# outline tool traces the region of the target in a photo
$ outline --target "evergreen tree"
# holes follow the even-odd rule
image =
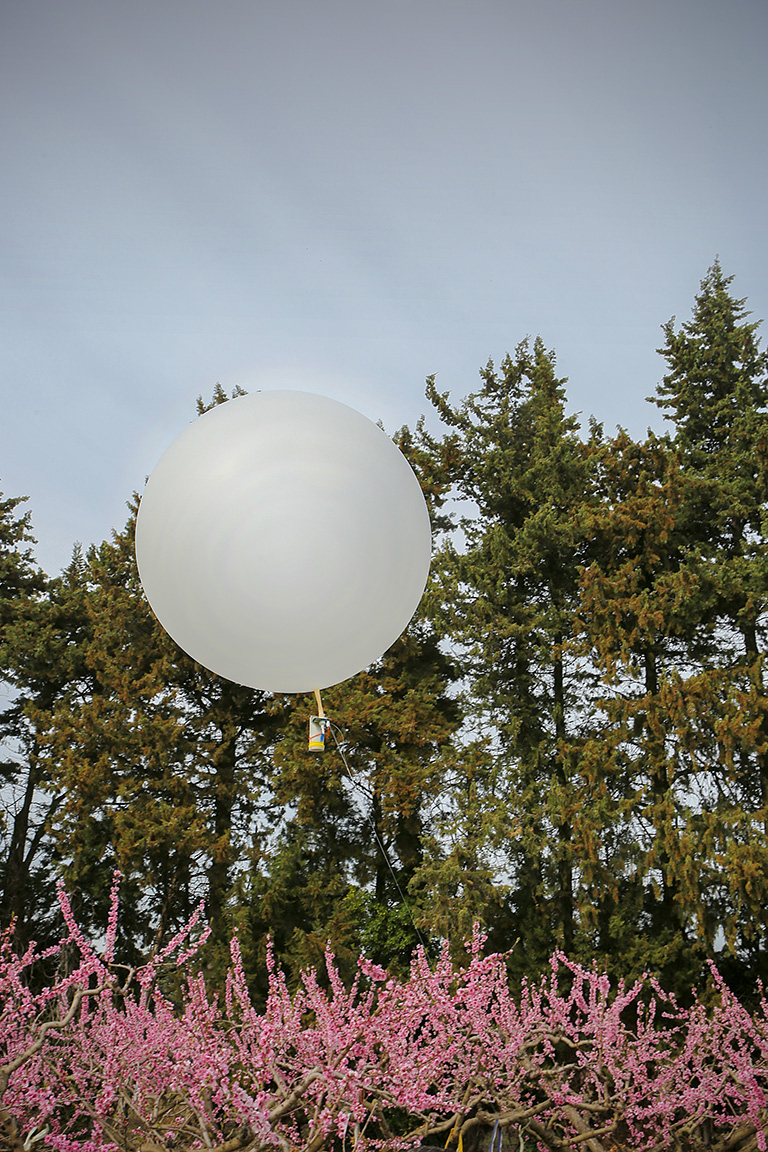
[[[49,581],[33,561],[29,520],[15,500],[0,499],[0,670],[7,701],[0,715],[4,799],[1,918],[43,939],[54,877],[66,876],[85,926],[104,927],[113,866],[124,872],[122,950],[138,955],[161,943],[204,897],[214,932],[214,977],[236,923],[252,974],[259,972],[268,933],[293,975],[318,962],[329,938],[350,974],[360,948],[382,964],[406,965],[419,932],[460,941],[480,918],[519,974],[538,975],[554,947],[632,975],[648,968],[683,990],[726,939],[718,961],[735,981],[768,975],[768,716],[764,680],[768,582],[768,357],[717,263],[703,282],[689,323],[664,326],[667,371],[654,401],[668,414],[674,433],[637,442],[622,431],[606,440],[596,423],[586,441],[565,411],[565,385],[540,339],[482,371],[480,388],[457,407],[428,380],[427,395],[448,430],[441,438],[403,428],[396,439],[418,474],[439,540],[425,602],[406,632],[375,666],[323,694],[335,731],[323,756],[306,752],[306,723],[315,701],[254,692],[214,676],[183,654],[155,620],[140,587],[133,549],[136,502],[126,527]],[[209,405],[198,399],[199,414],[228,398],[218,384]]]
[[[622,431],[603,445],[597,457],[601,498],[589,525],[594,552],[583,574],[580,611],[584,655],[600,672],[602,687],[597,705],[601,721],[584,750],[585,760],[597,766],[593,789],[609,806],[600,851],[602,883],[595,888],[595,948],[601,962],[610,964],[612,954],[620,958],[628,977],[648,969],[689,984],[699,962],[690,932],[693,915],[701,913],[701,868],[686,866],[696,809],[692,766],[680,753],[686,738],[686,677],[698,674],[711,653],[711,628],[707,621],[706,597],[686,563],[686,545],[681,516],[681,480],[676,458],[668,443],[652,435],[639,444]]]
[[[482,387],[455,409],[429,380],[428,395],[450,432],[439,442],[421,433],[422,450],[432,453],[436,472],[459,500],[471,502],[473,512],[459,520],[463,543],[447,539],[438,555],[428,604],[437,628],[456,647],[465,680],[465,706],[471,718],[471,773],[462,778],[461,762],[457,763],[455,803],[444,830],[454,847],[439,869],[432,862],[428,880],[436,894],[453,884],[462,901],[495,927],[496,942],[507,947],[518,939],[516,963],[531,972],[539,969],[555,945],[574,953],[582,948],[584,877],[594,842],[578,755],[590,728],[590,676],[570,653],[579,587],[579,570],[588,553],[585,519],[592,501],[591,450],[578,436],[576,418],[566,416],[564,382],[555,376],[554,358],[539,341],[522,343],[497,372],[491,362],[481,374]],[[497,882],[506,880],[507,894],[501,907],[489,877],[495,871]]]
[[[57,817],[56,836],[62,871],[83,900],[83,917],[99,929],[105,920],[112,867],[124,873],[122,926],[135,950],[158,944],[184,921],[202,898],[220,951],[225,950],[231,925],[229,904],[242,846],[250,837],[260,800],[274,725],[271,702],[265,695],[229,683],[193,663],[166,634],[152,614],[142,592],[135,564],[132,515],[125,530],[87,553],[84,576],[89,630],[79,647],[91,678],[87,691],[72,691],[59,701],[51,716],[47,747],[67,796]]]
[[[676,332],[673,320],[666,325],[663,353],[669,367],[655,400],[671,417],[675,434],[635,444],[624,432],[605,445],[600,457],[602,496],[591,527],[596,549],[583,581],[581,620],[589,657],[600,670],[606,689],[602,702],[605,725],[590,753],[601,757],[620,811],[611,861],[616,879],[600,914],[599,950],[617,950],[629,972],[653,968],[672,986],[687,987],[725,937],[731,974],[748,982],[763,971],[766,922],[766,711],[762,672],[767,588],[765,526],[768,432],[766,361],[741,302],[728,295],[729,281],[716,263],[703,281],[691,321]]]
[[[141,589],[134,553],[135,499],[126,528],[86,554],[74,572],[86,623],[76,647],[84,678],[72,680],[45,718],[46,757],[62,797],[54,826],[58,866],[73,890],[82,920],[97,930],[104,927],[112,869],[117,865],[123,873],[121,930],[128,955],[158,945],[188,917],[198,901],[204,899],[214,941],[208,952],[213,966],[225,962],[237,872],[242,869],[244,850],[258,833],[261,809],[273,801],[269,785],[270,751],[282,719],[273,698],[221,679],[196,664],[181,651],[155,619]],[[218,385],[212,403],[228,399]],[[200,399],[197,411],[208,410]]]
[[[668,369],[654,399],[672,422],[683,484],[682,514],[689,568],[705,592],[716,654],[705,669],[690,711],[695,715],[689,753],[697,758],[698,770],[709,777],[709,786],[701,798],[702,842],[706,845],[712,872],[708,897],[712,917],[726,934],[730,959],[751,974],[766,974],[768,875],[768,709],[763,672],[768,594],[768,352],[760,348],[757,322],[749,321],[744,301],[730,295],[731,280],[716,261],[702,282],[691,319],[675,329],[674,319],[664,326],[665,342],[660,350]]]
[[[30,512],[17,513],[21,499],[0,499],[0,677],[5,703],[0,714],[0,777],[5,811],[0,820],[0,927],[14,921],[16,947],[24,947],[32,930],[39,943],[47,939],[54,926],[49,918],[55,905],[51,834],[52,824],[64,795],[49,770],[49,760],[44,734],[52,707],[69,684],[82,676],[78,646],[83,626],[82,604],[78,592],[78,555],[62,578],[50,582],[33,559]]]

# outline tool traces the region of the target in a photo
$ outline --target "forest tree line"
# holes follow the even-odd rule
[[[0,927],[14,922],[16,946],[59,938],[55,884],[63,879],[82,925],[104,932],[114,868],[123,874],[119,948],[129,961],[168,941],[204,898],[212,934],[204,954],[212,978],[226,966],[229,938],[236,929],[248,974],[258,992],[268,935],[293,980],[331,944],[344,971],[352,971],[361,950],[377,963],[402,971],[420,937],[432,948],[447,937],[458,957],[475,921],[488,933],[488,948],[506,951],[513,980],[540,975],[554,949],[628,979],[652,971],[671,990],[690,988],[712,957],[738,992],[768,978],[768,711],[763,672],[768,601],[768,356],[730,278],[716,262],[703,280],[689,321],[663,327],[664,374],[652,399],[668,419],[669,431],[637,440],[621,429],[610,437],[594,419],[586,436],[566,410],[565,384],[542,340],[524,341],[498,367],[489,362],[475,391],[457,405],[429,379],[426,393],[437,418],[395,435],[420,480],[432,514],[435,548],[430,582],[416,618],[377,665],[322,694],[334,734],[324,755],[306,751],[311,698],[271,695],[226,682],[188,659],[156,622],[140,588],[133,551],[136,496],[126,526],[49,578],[35,562],[30,512],[16,495],[0,498]],[[228,400],[218,385],[211,404]]]

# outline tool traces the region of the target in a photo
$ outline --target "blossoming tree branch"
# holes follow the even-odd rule
[[[503,955],[484,955],[481,935],[468,942],[466,967],[457,967],[445,953],[433,963],[419,950],[407,979],[399,981],[362,957],[354,985],[344,986],[329,950],[324,977],[308,969],[294,994],[269,956],[269,995],[263,1012],[252,1005],[235,937],[223,997],[210,993],[196,963],[207,934],[198,930],[199,912],[149,963],[133,971],[115,960],[119,876],[115,876],[107,934],[99,950],[84,937],[63,887],[58,896],[67,931],[59,945],[40,952],[33,943],[20,957],[6,934],[0,964],[0,1120],[3,1147],[19,1152],[41,1147],[67,1152],[204,1148],[221,1152],[352,1150],[442,1146],[487,1146],[488,1133],[498,1122],[511,1149],[658,1150],[669,1148],[765,1149],[768,1130],[768,1004],[762,995],[756,1014],[746,1011],[712,967],[716,1003],[709,1011],[698,998],[685,1010],[652,979],[613,988],[607,976],[554,955],[549,975],[512,996]],[[175,971],[184,990],[172,1000]]]

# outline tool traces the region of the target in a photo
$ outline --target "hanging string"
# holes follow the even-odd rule
[[[416,923],[410,906],[401,888],[386,848],[380,837],[375,821],[369,811],[367,818],[371,826],[375,840],[382,855],[387,864],[402,904],[406,910],[419,941],[426,955],[427,945]],[[340,755],[348,777],[353,786],[368,800],[368,797],[364,788],[356,779],[348,763],[338,734],[344,735],[340,729],[326,718],[326,723],[333,736],[336,747]]]

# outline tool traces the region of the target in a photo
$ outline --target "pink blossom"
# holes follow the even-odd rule
[[[682,1134],[694,1149],[699,1125],[710,1122],[724,1140],[745,1124],[751,1126],[757,1148],[765,1149],[768,1130],[768,1005],[762,993],[757,1012],[747,1012],[711,965],[719,1002],[707,1009],[699,999],[686,1011],[651,978],[613,987],[607,974],[575,964],[560,952],[552,957],[549,973],[512,996],[503,955],[484,955],[484,939],[477,930],[467,945],[466,967],[453,964],[447,944],[434,964],[417,950],[407,979],[399,981],[364,958],[351,988],[341,980],[330,948],[325,955],[326,983],[310,968],[293,995],[268,949],[268,1000],[262,1012],[251,1003],[237,937],[231,943],[231,965],[220,997],[188,963],[201,944],[194,937],[202,910],[134,978],[120,979],[114,955],[118,916],[116,875],[104,950],[100,956],[79,929],[63,889],[60,898],[67,933],[63,942],[78,948],[78,968],[35,994],[30,989],[29,970],[57,951],[14,953],[8,937],[0,941],[0,1124],[24,1142],[62,1152],[88,1152],[174,1143],[176,1148],[318,1149],[334,1139],[357,1149],[397,1149],[419,1142],[444,1143],[450,1129],[480,1117],[525,1131],[528,1148],[575,1140],[594,1149],[660,1147]],[[182,1005],[176,1008],[159,992],[158,974],[169,964],[180,965],[186,976]]]

